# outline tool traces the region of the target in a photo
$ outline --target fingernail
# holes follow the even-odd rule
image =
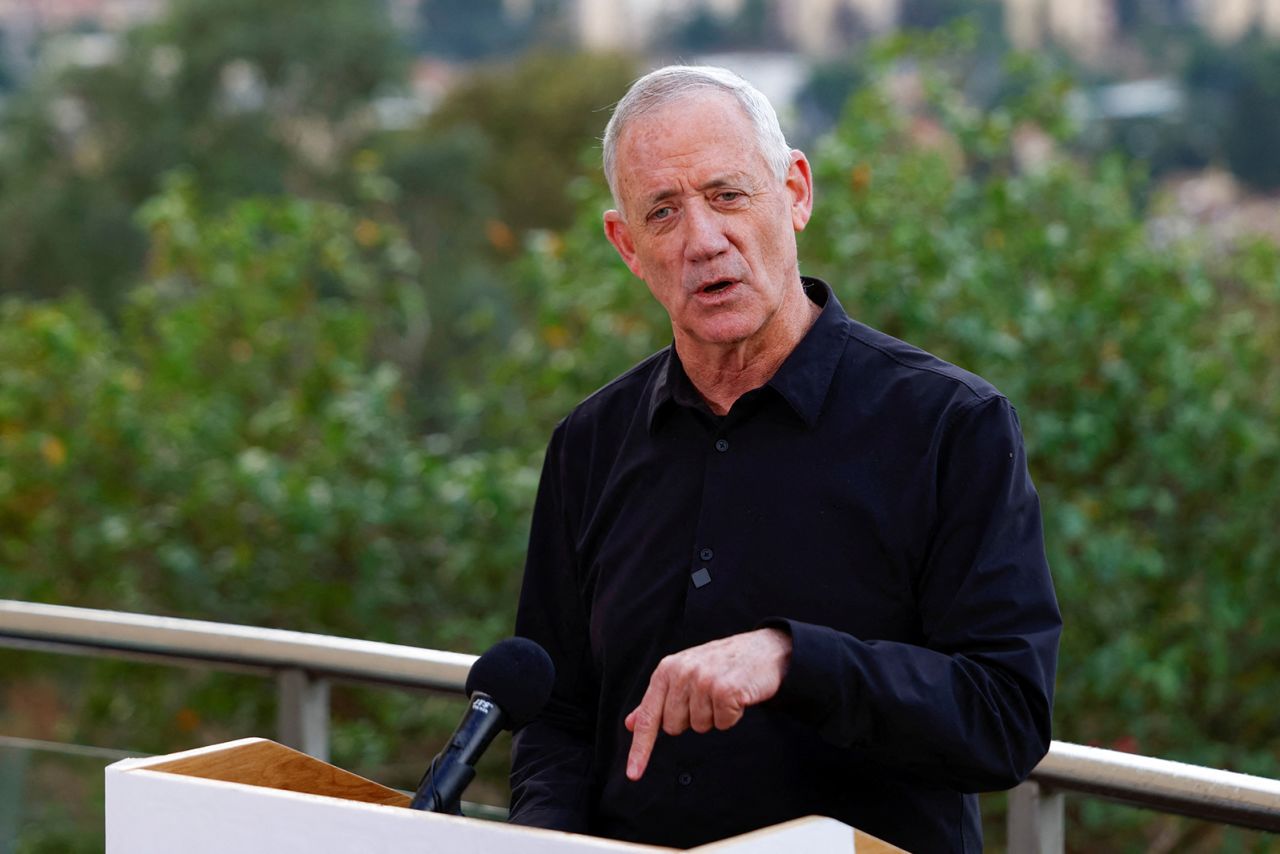
[[[633,781],[637,779],[638,763],[632,761],[627,764],[627,777]]]

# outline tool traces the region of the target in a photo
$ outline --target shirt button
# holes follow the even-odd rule
[[[715,449],[720,452],[726,452],[729,448],[729,443],[726,439],[718,439],[715,443]]]
[[[678,783],[682,786],[687,786],[691,784],[693,779],[691,773],[687,772],[682,772],[677,776]]]
[[[713,558],[714,554],[713,550],[709,548],[704,548],[699,551],[699,556],[702,561],[709,561]]]

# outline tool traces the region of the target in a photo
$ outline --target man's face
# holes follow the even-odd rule
[[[798,280],[795,234],[807,224],[812,202],[812,182],[807,161],[796,151],[786,179],[780,181],[761,154],[751,121],[730,94],[713,92],[691,95],[631,120],[618,144],[616,182],[621,210],[605,212],[605,232],[632,272],[644,281],[670,316],[678,346],[727,345],[767,339],[780,306],[788,299],[803,299]]]

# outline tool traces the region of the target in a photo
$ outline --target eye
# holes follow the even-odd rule
[[[723,205],[735,205],[744,201],[747,195],[741,191],[733,190],[721,190],[714,195],[714,201]]]
[[[651,221],[661,221],[669,218],[673,212],[673,208],[669,206],[664,206],[654,210],[649,214],[648,219]]]

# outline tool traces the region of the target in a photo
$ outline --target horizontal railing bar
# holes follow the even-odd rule
[[[250,664],[217,658],[208,659],[188,654],[157,652],[148,652],[112,646],[96,646],[87,641],[78,640],[74,641],[40,640],[8,635],[0,628],[0,648],[68,655],[87,658],[101,658],[208,670],[214,664],[218,671],[264,677],[269,677],[281,668],[271,666]]]
[[[0,749],[6,749],[54,754],[72,757],[102,760],[113,762],[125,759],[152,756],[147,753],[109,748],[0,735]],[[461,806],[465,816],[490,820],[505,821],[509,811],[503,807],[463,800]],[[410,799],[415,793],[411,790],[393,789]]]
[[[475,656],[386,643],[267,628],[6,600],[0,600],[0,638],[81,646],[89,648],[275,669],[295,668],[318,674],[432,689],[461,692]]]
[[[1031,778],[1044,786],[1101,797],[1147,808],[1271,832],[1280,831],[1280,781],[1251,775],[1082,745],[1053,741],[1048,754],[1032,773]]]
[[[117,655],[193,663],[202,662],[251,669],[296,668],[318,675],[461,693],[474,656],[377,642],[230,624],[5,600],[0,600],[0,645]],[[1280,831],[1280,781],[1143,756],[1055,741],[1030,778],[1047,787],[1096,796],[1144,807],[1273,832]]]
[[[79,758],[87,758],[108,760],[113,762],[123,759],[139,757],[149,754],[117,749],[17,737],[0,735],[0,749],[7,749],[51,753]]]

